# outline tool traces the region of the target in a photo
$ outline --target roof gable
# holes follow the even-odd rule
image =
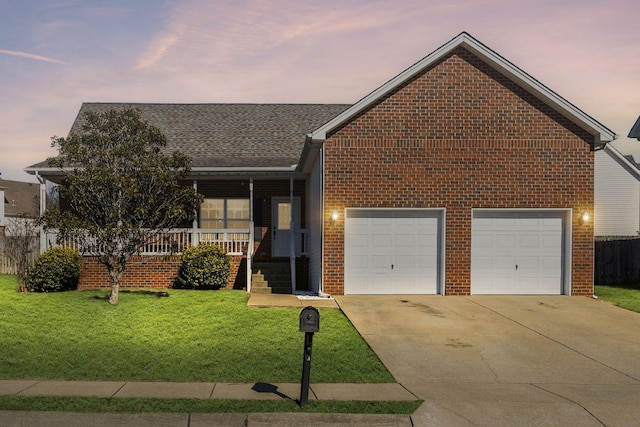
[[[348,109],[308,135],[308,140],[315,141],[315,145],[324,141],[329,133],[343,125],[373,105],[381,99],[424,71],[458,47],[463,47],[484,61],[499,72],[538,98],[594,137],[594,144],[597,145],[611,141],[616,138],[615,133],[607,128],[562,97],[480,42],[467,33],[463,32],[430,54],[366,96]]]

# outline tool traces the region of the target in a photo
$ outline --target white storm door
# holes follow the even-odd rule
[[[472,228],[472,245],[471,294],[561,294],[563,289],[563,214],[552,212],[480,212],[474,213]]]
[[[283,198],[272,198],[272,257],[289,257],[292,239],[292,235],[300,224],[300,198],[294,198],[293,211],[291,205],[290,198],[281,197]],[[290,223],[293,214],[293,224]],[[296,235],[293,239],[297,239]]]

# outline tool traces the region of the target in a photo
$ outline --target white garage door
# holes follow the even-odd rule
[[[395,210],[359,210],[349,209],[346,214],[345,231],[345,294],[436,294],[438,290],[439,264],[439,237],[441,226],[442,211],[401,209]]]
[[[472,227],[472,247],[471,294],[561,294],[563,287],[563,212],[529,212],[507,213],[485,212],[474,212]]]

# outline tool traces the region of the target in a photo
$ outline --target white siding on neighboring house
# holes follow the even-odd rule
[[[635,237],[640,229],[640,171],[632,164],[618,151],[608,143],[604,149],[595,152],[594,183],[594,237],[616,236]]]
[[[309,269],[309,290],[319,293],[322,273],[322,225],[323,221],[322,190],[322,154],[317,158],[310,172],[309,178],[307,182],[308,188],[307,194],[308,194],[307,226],[309,233],[308,251],[310,264]]]

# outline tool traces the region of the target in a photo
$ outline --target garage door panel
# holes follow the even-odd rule
[[[371,246],[378,248],[389,248],[391,247],[391,243],[392,237],[388,234],[374,234],[372,235],[371,236]]]
[[[493,270],[498,271],[508,271],[515,270],[517,261],[514,256],[497,256],[489,258],[493,261]],[[481,266],[478,268],[485,268],[490,269],[492,268],[491,264],[485,267]]]
[[[362,293],[377,294],[415,294],[419,293],[434,294],[438,291],[440,224],[442,212],[408,209],[386,210],[356,210],[348,209],[345,224],[345,293],[350,294]],[[365,263],[370,265],[367,272],[359,271]],[[350,240],[352,235],[358,236],[358,240],[352,244]],[[361,277],[369,277],[365,282]]]
[[[371,263],[371,268],[376,271],[377,274],[381,270],[386,271],[391,269],[392,260],[390,255],[373,255],[370,257]]]
[[[520,270],[524,271],[528,269],[536,271],[540,269],[541,265],[540,261],[541,261],[539,257],[527,256],[520,256],[517,260],[517,265]]]
[[[365,234],[351,234],[347,236],[349,240],[352,247],[361,248],[363,248],[368,247],[369,243],[369,236]]]
[[[561,294],[563,277],[562,271],[563,261],[563,212],[478,212],[474,214],[472,225],[472,250],[471,293],[479,294]]]
[[[543,235],[542,238],[542,247],[545,248],[560,248],[562,245],[562,240],[561,236],[555,235]]]
[[[417,240],[415,235],[411,234],[395,234],[395,249],[402,248],[415,248],[417,244]]]
[[[350,258],[351,266],[355,272],[355,270],[365,270],[369,268],[370,267],[369,262],[369,257],[364,255],[355,255],[355,254]]]
[[[519,236],[519,247],[524,248],[528,248],[526,247],[538,249],[539,248],[541,243],[540,240],[541,240],[539,235],[525,234]]]
[[[515,248],[517,244],[516,236],[509,234],[497,234],[493,240],[495,248],[509,249]]]

